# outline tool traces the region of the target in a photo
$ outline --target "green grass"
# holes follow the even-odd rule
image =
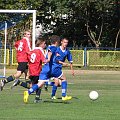
[[[34,94],[29,97],[29,103],[24,105],[23,100],[23,92],[25,89],[19,86],[18,86],[12,90],[10,88],[11,83],[7,84],[4,89],[0,94],[0,120],[120,120],[120,76],[119,72],[114,71],[112,72],[101,72],[97,71],[91,72],[79,72],[77,69],[77,73],[74,78],[70,75],[68,71],[63,71],[65,72],[68,79],[68,94],[73,96],[73,100],[66,102],[62,102],[62,100],[58,99],[53,101],[50,99],[51,87],[49,87],[49,91],[47,93],[43,88],[41,98],[42,96],[43,102],[35,104],[33,101],[35,96]],[[99,94],[99,98],[95,101],[90,100],[88,96],[88,95],[91,90],[97,90]],[[59,98],[61,97],[61,88],[58,88],[57,95],[55,95]],[[14,73],[15,72],[11,70],[11,71],[8,75],[12,73]]]

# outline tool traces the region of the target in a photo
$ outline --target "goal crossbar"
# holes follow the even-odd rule
[[[36,20],[36,10],[0,10],[0,13],[32,13],[33,15],[33,23],[32,36],[32,48],[36,47],[35,46],[35,34]]]

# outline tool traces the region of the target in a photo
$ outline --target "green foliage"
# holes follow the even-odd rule
[[[71,46],[73,44],[73,40],[76,41],[76,45],[80,46],[80,44],[84,46],[83,47],[88,45],[88,39],[89,39],[86,28],[86,23],[88,23],[92,32],[93,34],[91,35],[95,35],[97,39],[98,38],[100,31],[101,26],[103,23],[103,31],[100,39],[102,47],[106,46],[113,47],[114,45],[115,38],[118,30],[119,19],[119,10],[120,6],[116,4],[116,0],[37,0],[1,0],[0,3],[0,8],[3,9],[33,9],[37,10],[37,19],[43,26],[44,30],[50,30],[50,33],[47,33],[47,35],[54,34],[56,34],[69,37]],[[3,20],[5,16],[1,15],[0,14],[0,18],[1,22]]]

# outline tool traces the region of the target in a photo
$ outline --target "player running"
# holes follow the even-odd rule
[[[67,87],[67,83],[66,76],[63,74],[62,69],[63,64],[64,66],[68,66],[68,62],[67,64],[65,61],[67,57],[67,61],[68,60],[70,64],[70,68],[73,76],[74,74],[74,72],[72,64],[73,60],[72,62],[72,55],[68,49],[67,50],[68,40],[67,38],[63,38],[61,41],[61,46],[57,48],[56,53],[56,58],[54,63],[53,61],[52,76],[54,75],[54,77],[58,77],[56,76],[59,75],[61,76],[57,78],[60,78],[58,79],[54,79],[55,84],[53,85],[52,89],[52,93],[51,95],[52,99],[56,99],[55,95],[56,93],[57,88],[60,84],[62,87],[62,96],[66,96]],[[66,97],[62,97],[63,100],[66,100]]]
[[[28,98],[30,94],[31,94],[38,89],[38,88],[43,86],[45,82],[49,81],[50,76],[51,77],[54,77],[55,80],[58,81],[57,79],[63,80],[62,81],[61,85],[62,87],[62,100],[69,100],[73,98],[71,96],[67,96],[66,94],[67,90],[67,82],[62,72],[62,64],[67,64],[61,61],[58,61],[58,59],[59,57],[58,56],[57,54],[57,58],[58,57],[57,60],[56,57],[57,43],[55,42],[54,44],[49,47],[48,51],[48,60],[50,60],[49,64],[48,62],[49,67],[47,66],[43,67],[42,71],[41,72],[39,77],[39,81],[38,84],[33,85],[32,88],[31,88],[27,91],[24,92],[24,102],[26,103],[28,102]],[[71,58],[72,60],[72,56],[68,56]],[[49,57],[50,53],[51,55],[51,57]],[[65,57],[67,57],[66,55]],[[61,58],[60,60],[62,60]],[[54,63],[55,61],[55,65]],[[57,61],[57,65],[56,63]],[[63,55],[64,57],[64,54]],[[64,59],[65,61],[65,58]]]
[[[27,75],[27,70],[26,72],[28,61],[27,54],[30,50],[31,52],[31,43],[30,38],[31,40],[31,34],[30,30],[28,30],[24,32],[24,37],[20,40],[16,42],[15,41],[15,46],[16,50],[17,54],[16,52],[17,56],[16,55],[18,64],[17,71],[15,74],[10,76],[3,80],[1,80],[1,84],[0,89],[2,92],[4,85],[5,87],[5,84],[10,82],[14,80],[19,78],[22,74],[22,73],[26,73],[24,74]]]
[[[29,79],[30,79],[29,83],[27,82],[23,82],[19,80],[15,80],[15,81],[12,87],[19,85],[25,87],[23,88],[27,88],[29,89],[33,85],[38,83],[40,71],[42,70],[42,63],[45,62],[45,58],[44,49],[46,46],[46,40],[42,38],[38,38],[35,42],[35,46],[36,46],[33,51],[28,52],[28,62],[29,68],[28,66],[29,70],[29,75],[30,73]],[[40,97],[41,89],[38,89],[36,92],[35,102],[34,100],[35,104],[36,103],[40,101]]]
[[[53,66],[53,73],[56,71],[60,71],[57,69],[61,69],[62,71],[62,65],[67,66],[69,65],[68,63],[65,63],[65,59],[67,58],[68,62],[69,60],[70,65],[70,70],[71,68],[72,75],[74,75],[74,72],[72,64],[72,56],[70,52],[67,48],[68,43],[68,39],[67,38],[63,38],[61,41],[61,46],[57,48],[56,53],[56,61],[58,62],[54,62],[55,70]],[[52,90],[51,99],[57,99],[55,96],[57,89],[57,87],[60,87],[63,81],[64,83],[64,81],[67,82],[66,79],[65,75],[64,74],[62,79],[58,79],[54,78],[54,80],[53,78],[54,82],[48,82],[44,83],[46,84],[46,89],[48,86],[52,86]]]
[[[47,62],[43,67],[39,77],[39,81],[38,84],[33,85],[32,88],[31,88],[27,91],[24,92],[24,102],[27,103],[28,101],[28,92],[29,90],[30,94],[35,91],[39,88],[41,88],[44,84],[46,82],[50,80],[48,79],[52,76],[50,76],[52,64],[53,64],[53,60],[55,56],[55,53],[57,49],[57,47],[59,43],[60,37],[55,35],[54,35],[52,36],[51,37],[51,44],[52,45],[48,46],[46,56]]]

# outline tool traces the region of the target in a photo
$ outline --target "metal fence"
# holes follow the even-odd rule
[[[16,54],[16,50],[14,49],[12,49],[12,53],[11,56],[12,54],[11,60],[12,58],[11,63],[13,65],[17,65]]]
[[[0,64],[4,64],[4,49],[0,49]],[[7,49],[6,52],[6,65],[9,65],[9,49]]]
[[[103,66],[116,67],[120,67],[120,51],[99,51],[93,50],[95,51],[87,51],[87,66]]]
[[[100,67],[104,66],[115,67],[120,67],[120,52],[118,48],[117,50],[111,49],[93,49],[85,48],[82,50],[70,50],[72,54],[73,58],[73,65],[76,66],[86,66],[84,67],[91,66],[102,66]],[[7,49],[6,64],[9,65],[17,65],[16,56],[16,50],[14,49]],[[1,54],[0,52],[1,58],[0,56],[0,61],[3,61],[3,57],[2,57],[4,53],[2,52],[4,51],[0,50]]]

